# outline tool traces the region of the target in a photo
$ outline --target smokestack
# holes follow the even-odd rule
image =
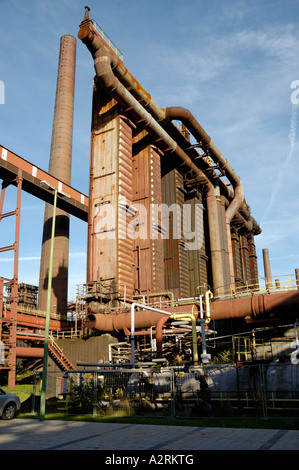
[[[272,277],[270,265],[269,253],[268,249],[263,249],[262,251],[263,255],[264,271],[265,276],[266,288],[271,288],[273,287],[272,282]]]
[[[54,176],[60,181],[70,185],[71,181],[71,171],[72,149],[75,73],[76,51],[76,39],[68,34],[61,37],[57,79],[56,95],[49,166],[49,173]],[[68,275],[69,239],[69,214],[57,208],[56,214],[52,285],[51,302],[51,312],[56,313],[66,314],[67,310]],[[46,311],[51,235],[53,208],[52,204],[46,204],[45,213],[40,267],[39,290],[38,308]]]

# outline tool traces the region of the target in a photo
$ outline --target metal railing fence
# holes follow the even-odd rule
[[[46,412],[61,412],[72,415],[79,414],[98,416],[110,416],[114,415],[133,416],[206,417],[256,417],[265,419],[271,417],[299,417],[299,366],[295,364],[262,363],[239,366],[233,364],[207,365],[193,369],[178,367],[157,368],[133,366],[113,368],[103,367],[75,370],[64,372],[49,372],[47,382],[47,398]],[[30,407],[37,412],[39,389],[38,384],[32,394],[34,405]]]

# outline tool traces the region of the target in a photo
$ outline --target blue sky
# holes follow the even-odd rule
[[[261,276],[263,276],[262,249],[269,248],[273,276],[292,275],[299,266],[298,232],[299,228],[298,193],[299,154],[298,103],[291,103],[292,83],[299,78],[299,3],[295,0],[278,1],[206,0],[111,0],[107,2],[96,0],[25,0],[0,0],[1,23],[0,38],[0,81],[5,85],[5,103],[0,105],[0,144],[47,171],[49,162],[60,36],[71,33],[76,38],[86,3],[92,8],[90,14],[123,52],[125,65],[162,108],[169,106],[183,106],[191,111],[242,179],[246,199],[254,217],[261,225],[263,233],[255,238]],[[85,46],[77,39],[76,87],[75,95],[72,185],[83,193],[88,194],[88,184],[92,83],[94,74],[92,59]],[[44,203],[23,192],[19,273],[19,281],[38,285],[40,251],[44,210]],[[86,224],[72,217],[71,222],[69,288],[70,300],[75,298],[76,285],[85,282],[86,251]],[[0,253],[0,276],[12,276],[12,253]],[[0,228],[1,246],[14,239],[9,220],[3,220]],[[15,205],[15,191],[11,187],[6,199],[7,210]]]

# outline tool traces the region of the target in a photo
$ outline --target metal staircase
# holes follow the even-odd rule
[[[50,337],[48,346],[49,354],[49,355],[59,368],[64,371],[67,370],[75,369],[74,365],[71,362],[63,352],[62,350],[57,344],[53,338],[51,338]]]

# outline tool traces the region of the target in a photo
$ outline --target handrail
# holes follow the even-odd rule
[[[123,54],[119,49],[113,42],[109,37],[97,23],[93,20],[92,19],[93,28],[96,33],[97,34],[103,39],[118,57],[123,61]]]
[[[253,295],[263,293],[272,293],[283,292],[288,291],[299,290],[299,286],[298,281],[294,275],[283,275],[279,276],[275,276],[271,281],[262,278],[261,277],[257,283],[247,283],[243,285],[239,286],[222,286],[224,289],[223,295],[221,295],[221,299],[228,298],[232,298],[245,295]]]

